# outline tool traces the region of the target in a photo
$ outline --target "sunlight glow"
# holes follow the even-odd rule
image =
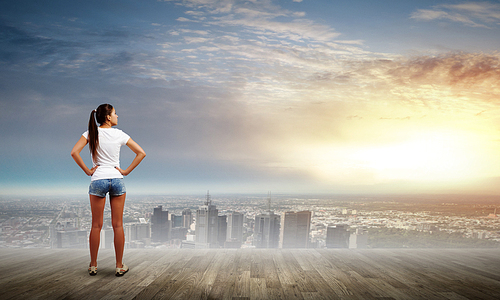
[[[357,183],[374,184],[397,180],[438,181],[447,181],[482,177],[481,170],[485,163],[481,158],[480,148],[481,144],[458,132],[447,132],[433,132],[417,135],[408,140],[397,143],[352,148],[321,147],[311,151],[311,158],[314,162],[315,173],[321,178],[329,178],[333,181],[342,181],[346,183]]]

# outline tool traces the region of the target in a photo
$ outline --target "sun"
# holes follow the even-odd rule
[[[482,154],[482,144],[474,137],[462,132],[446,131],[432,131],[416,134],[400,142],[396,141],[366,146],[349,145],[345,146],[330,145],[315,148],[310,150],[310,161],[316,175],[334,182],[352,184],[374,184],[401,180],[405,181],[438,182],[460,181],[483,176],[485,167],[488,163]]]

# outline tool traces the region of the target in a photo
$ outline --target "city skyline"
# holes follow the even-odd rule
[[[99,1],[51,1],[42,4],[36,1],[2,1],[0,17],[0,196],[21,195],[86,195],[89,180],[69,155],[72,147],[86,129],[90,112],[102,103],[112,103],[119,117],[118,126],[142,146],[149,156],[125,179],[129,195],[168,194],[202,194],[208,189],[221,193],[260,193],[271,190],[275,193],[372,194],[500,194],[500,120],[498,116],[500,101],[500,4],[493,1],[390,1],[383,4],[359,0],[341,4],[328,1],[293,0],[285,1],[263,0],[244,1],[232,0]],[[127,166],[134,155],[126,147],[122,149],[121,166]],[[81,155],[90,166],[89,154],[86,147]]]
[[[133,198],[125,205],[124,220],[126,239],[126,248],[182,248],[195,249],[218,248],[419,248],[454,248],[469,247],[474,248],[491,247],[498,248],[500,237],[498,230],[499,218],[497,214],[498,201],[495,197],[421,196],[405,197],[373,196],[343,196],[318,198],[278,196],[270,208],[263,197],[216,197],[215,202],[197,197],[169,197],[157,196]],[[16,200],[0,200],[0,248],[87,248],[91,217],[90,208],[86,200],[66,199],[46,199]],[[101,246],[107,249],[112,247],[113,234],[109,206],[104,213],[104,225],[101,234]]]

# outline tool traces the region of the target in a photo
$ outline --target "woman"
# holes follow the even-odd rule
[[[96,109],[91,112],[87,131],[82,135],[71,151],[71,155],[75,161],[87,175],[91,177],[89,192],[92,216],[92,225],[89,239],[91,260],[88,271],[90,275],[97,275],[97,258],[100,241],[100,233],[103,223],[103,213],[105,205],[106,194],[109,193],[111,212],[112,225],[114,233],[114,244],[116,260],[116,276],[122,276],[128,271],[128,267],[122,262],[125,239],[123,227],[123,213],[126,194],[123,177],[129,174],[143,159],[146,155],[143,149],[126,134],[122,131],[112,127],[117,125],[118,117],[114,108],[109,104],[102,104]],[[119,159],[121,145],[127,145],[136,155],[129,167],[124,170],[120,168]],[[89,169],[79,154],[88,142],[93,163],[93,167]],[[98,128],[96,122],[100,124]]]

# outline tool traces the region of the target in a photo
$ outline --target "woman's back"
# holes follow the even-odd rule
[[[101,179],[118,178],[123,178],[123,175],[114,167],[120,167],[120,150],[121,146],[125,145],[130,138],[128,135],[119,129],[113,128],[98,128],[99,132],[99,146],[97,149],[97,155],[93,162],[94,166],[98,165],[99,166],[93,174],[91,179],[92,181]],[[88,138],[88,131],[82,134],[86,138]]]

